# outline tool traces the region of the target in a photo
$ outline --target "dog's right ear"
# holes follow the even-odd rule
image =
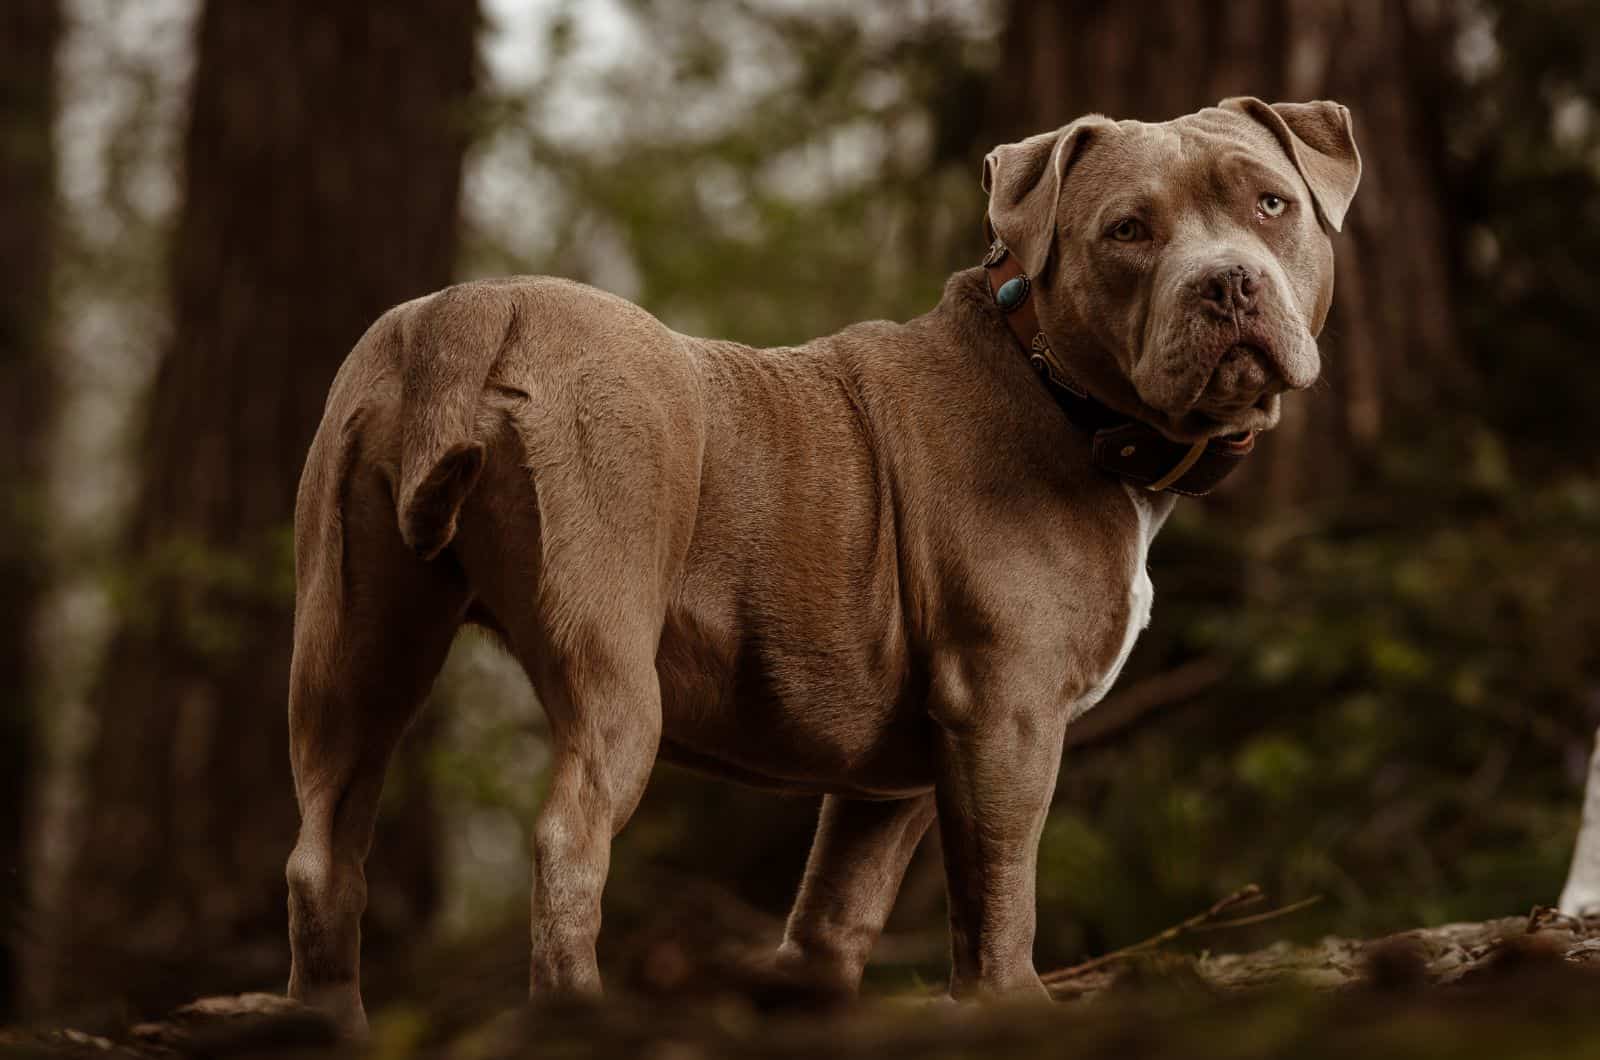
[[[981,186],[989,196],[987,219],[989,226],[1017,258],[1029,276],[1040,277],[1046,269],[1055,242],[1058,207],[1068,171],[1093,134],[1099,115],[1083,118],[1053,132],[1037,135],[1016,143],[998,146],[985,157]]]

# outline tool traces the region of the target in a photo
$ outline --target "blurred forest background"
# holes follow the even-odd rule
[[[1038,963],[1043,969],[1138,939],[1252,880],[1281,900],[1328,898],[1270,934],[1371,933],[1516,912],[1556,898],[1576,827],[1584,765],[1600,713],[1600,462],[1591,431],[1600,397],[1594,265],[1600,258],[1600,12],[1579,0],[1238,0],[1232,3],[981,0],[480,0],[143,0],[9,0],[0,6],[0,972],[0,1013],[153,1009],[203,993],[281,988],[287,974],[283,866],[296,827],[285,736],[293,489],[333,371],[369,322],[387,307],[458,279],[522,271],[570,275],[635,299],[679,329],[766,344],[797,342],[864,317],[908,318],[935,304],[944,276],[981,256],[979,164],[988,148],[1090,112],[1162,120],[1234,94],[1341,100],[1352,109],[1367,171],[1343,236],[1323,386],[1295,401],[1253,465],[1211,501],[1183,503],[1152,554],[1156,615],[1116,693],[1075,734],[1043,845]],[[483,642],[464,637],[385,794],[366,922],[369,1006],[404,995],[418,961],[445,959],[479,1002],[524,990],[528,832],[542,784],[544,720],[517,671]],[[616,985],[648,984],[720,939],[774,931],[796,885],[817,807],[662,770],[613,858],[602,958]],[[882,989],[945,976],[944,895],[930,836],[869,977]]]

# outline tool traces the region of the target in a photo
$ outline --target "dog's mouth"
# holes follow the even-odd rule
[[[1256,341],[1236,342],[1225,348],[1215,361],[1210,373],[1196,398],[1196,407],[1221,412],[1236,412],[1252,407],[1262,407],[1266,401],[1287,387],[1271,348]]]
[[[1230,328],[1230,335],[1215,337],[1213,345],[1177,343],[1177,351],[1160,360],[1151,360],[1143,375],[1134,381],[1149,406],[1170,416],[1166,430],[1178,440],[1238,438],[1274,428],[1280,420],[1283,393],[1314,382],[1314,370],[1309,380],[1300,350],[1277,345],[1280,339],[1264,327],[1250,327],[1248,320],[1242,334]],[[1162,394],[1160,388],[1163,382],[1172,388]]]
[[[1192,406],[1191,414],[1204,431],[1226,442],[1247,437],[1275,425],[1279,415],[1281,394],[1287,387],[1268,348],[1255,342],[1240,342],[1231,345],[1223,351]]]
[[[1212,444],[1223,448],[1238,455],[1244,455],[1253,450],[1258,430],[1251,429],[1231,434],[1221,435],[1214,439]]]

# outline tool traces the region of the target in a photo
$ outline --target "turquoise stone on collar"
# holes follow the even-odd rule
[[[1025,275],[1019,275],[1011,278],[999,287],[994,296],[996,304],[1003,312],[1010,313],[1022,304],[1028,296],[1030,285],[1029,278]]]

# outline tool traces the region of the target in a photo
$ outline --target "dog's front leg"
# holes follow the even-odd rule
[[[977,995],[1046,995],[1033,964],[1037,849],[1057,774],[1066,726],[1060,713],[1040,707],[999,705],[983,710],[963,709],[941,718],[936,730],[937,804],[945,862],[952,940],[952,996],[959,999]]]
[[[849,799],[832,795],[824,798],[817,831],[798,896],[789,917],[778,956],[778,965],[849,993],[857,990],[872,947],[891,912],[906,868],[935,814],[932,793],[907,799],[887,801]]]

